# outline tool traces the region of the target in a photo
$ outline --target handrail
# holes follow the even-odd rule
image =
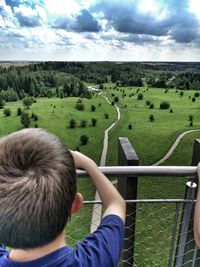
[[[105,175],[112,176],[176,176],[193,177],[197,177],[197,167],[195,166],[124,166],[108,166],[106,167],[99,167],[99,168]],[[83,170],[78,169],[76,173],[78,177],[88,176],[87,172]]]

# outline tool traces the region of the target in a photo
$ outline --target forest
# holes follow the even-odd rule
[[[87,89],[86,84],[96,84],[101,85],[105,83],[111,82],[116,84],[116,86],[133,86],[142,87],[145,83],[148,87],[159,88],[163,88],[167,89],[174,88],[182,90],[188,90],[192,89],[196,90],[200,90],[200,63],[158,63],[114,62],[42,62],[40,63],[35,63],[19,66],[12,65],[6,68],[1,63],[0,70],[0,99],[7,102],[21,100],[27,95],[35,97],[51,97],[56,96],[62,98],[72,96],[91,98],[91,94]]]

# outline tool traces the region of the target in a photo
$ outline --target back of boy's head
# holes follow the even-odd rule
[[[71,214],[71,206],[75,197],[76,191],[76,180],[75,167],[72,155],[65,145],[61,143],[57,137],[41,129],[24,129],[0,139],[0,242],[9,247],[25,249],[41,247],[53,241],[63,230]]]

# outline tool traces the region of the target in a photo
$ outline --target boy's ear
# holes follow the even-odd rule
[[[76,193],[75,198],[72,204],[71,211],[72,214],[74,214],[78,212],[83,205],[83,197],[81,193]]]

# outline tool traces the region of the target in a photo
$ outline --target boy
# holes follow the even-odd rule
[[[40,266],[51,267],[76,267],[99,266],[108,267],[117,266],[124,236],[125,205],[124,201],[115,188],[103,174],[99,170],[94,162],[89,158],[78,152],[69,151],[59,140],[56,136],[40,129],[24,129],[0,139],[0,244],[0,265],[2,267],[36,267]],[[71,213],[75,213],[81,208],[83,201],[81,193],[77,193],[75,168],[85,169],[95,185],[98,192],[105,207],[105,211],[100,225],[94,233],[89,235],[82,241],[77,243],[75,250],[65,244],[65,235],[64,230],[67,222],[70,218]],[[13,248],[9,254],[2,245]]]

